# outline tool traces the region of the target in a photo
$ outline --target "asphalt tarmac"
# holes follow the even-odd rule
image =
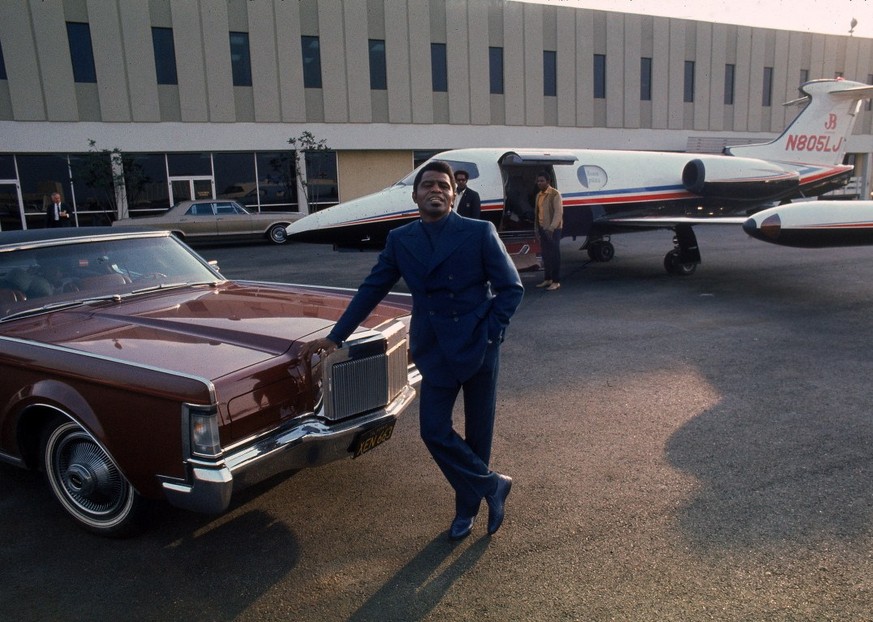
[[[564,240],[562,289],[552,293],[533,288],[542,273],[525,273],[526,296],[504,343],[492,467],[515,478],[503,528],[492,539],[486,535],[484,509],[469,538],[455,545],[445,538],[453,510],[452,493],[418,437],[417,403],[400,419],[392,440],[360,458],[302,472],[240,496],[227,514],[215,518],[160,506],[148,531],[137,539],[116,541],[90,536],[68,521],[39,476],[0,466],[0,617],[11,620],[396,621],[518,620],[522,621],[873,620],[873,420],[870,403],[873,374],[873,248],[814,250],[782,249],[749,239],[736,227],[698,227],[704,262],[692,277],[669,276],[661,266],[672,234],[657,232],[614,237],[616,258],[605,264],[589,264],[577,241]],[[230,277],[356,287],[375,260],[375,253],[335,253],[325,247],[291,244],[199,248]]]

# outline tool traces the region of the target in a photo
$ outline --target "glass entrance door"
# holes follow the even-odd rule
[[[171,183],[171,195],[170,199],[172,206],[184,200],[205,199],[209,199],[214,198],[213,178],[209,177],[176,177],[170,179]]]
[[[24,229],[24,221],[17,184],[0,182],[0,230],[4,231],[19,230]]]

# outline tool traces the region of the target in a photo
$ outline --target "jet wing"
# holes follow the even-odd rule
[[[619,226],[645,229],[650,228],[656,229],[669,228],[682,224],[691,225],[711,224],[726,225],[741,225],[748,220],[748,216],[737,217],[717,216],[684,217],[670,216],[640,216],[638,217],[624,217],[612,218],[608,217],[597,219],[596,223],[606,223]]]

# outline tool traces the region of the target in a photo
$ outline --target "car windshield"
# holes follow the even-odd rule
[[[74,239],[32,248],[18,248],[8,251],[0,250],[0,319],[44,308],[103,298],[132,295],[157,288],[193,283],[211,283],[222,279],[210,267],[173,236],[159,237],[131,237],[82,241]]]

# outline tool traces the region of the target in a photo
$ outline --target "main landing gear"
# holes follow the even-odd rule
[[[693,274],[701,260],[699,249],[694,231],[690,225],[678,225],[674,228],[675,234],[673,241],[675,248],[666,254],[664,261],[664,267],[669,274],[684,276],[689,276]]]
[[[614,257],[615,253],[614,247],[608,238],[598,238],[587,242],[585,246],[590,259],[596,262],[608,262]]]
[[[668,273],[681,276],[690,276],[696,271],[697,265],[701,263],[701,256],[693,228],[689,225],[677,225],[674,229],[675,234],[673,240],[674,248],[665,255],[664,266]],[[580,250],[586,250],[590,259],[595,262],[606,262],[612,260],[615,254],[615,249],[607,236],[593,238],[589,237]]]

